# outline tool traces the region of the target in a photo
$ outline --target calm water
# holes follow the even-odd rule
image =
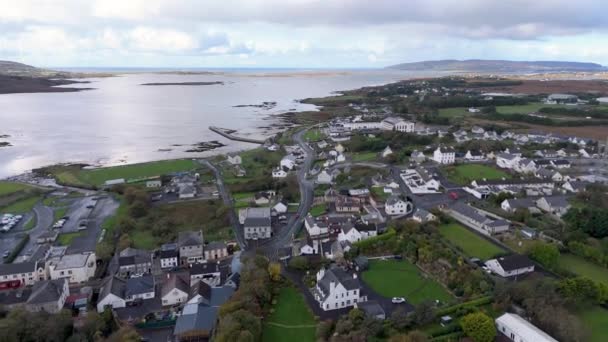
[[[254,145],[229,141],[207,129],[211,125],[236,129],[242,134],[254,137],[267,137],[278,130],[265,128],[277,122],[273,115],[292,110],[300,111],[315,109],[314,106],[297,103],[298,99],[328,95],[336,91],[386,83],[412,76],[402,72],[388,71],[357,71],[345,73],[311,74],[286,76],[284,71],[269,72],[234,71],[227,73],[208,75],[127,74],[119,77],[91,79],[92,83],[81,85],[96,89],[80,92],[0,95],[0,135],[9,133],[12,147],[0,148],[0,178],[18,174],[36,167],[62,162],[81,162],[104,165],[111,165],[164,159],[201,156],[249,148]],[[216,139],[228,146],[205,153],[186,153],[189,144]],[[192,82],[196,81],[222,81],[225,85],[197,86],[141,86],[140,83],[159,82]],[[233,106],[260,104],[265,101],[277,102],[277,106],[271,109]]]

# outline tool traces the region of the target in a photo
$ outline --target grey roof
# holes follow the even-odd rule
[[[196,275],[205,274],[216,273],[220,272],[220,268],[218,263],[213,262],[209,262],[207,263],[201,263],[193,264],[191,268],[190,269],[190,275]]]
[[[21,263],[0,264],[0,275],[8,275],[25,273],[34,272],[36,268],[36,262],[25,262]]]
[[[202,231],[187,231],[183,232],[179,232],[178,237],[178,246],[180,247],[189,246],[202,245],[204,242],[203,235]]]
[[[425,218],[431,213],[425,209],[417,208],[414,214],[414,216],[418,217]]]
[[[206,283],[202,281],[197,281],[194,285],[190,287],[189,299],[191,299],[198,295],[202,296],[201,297],[201,302],[205,303],[209,305],[211,298],[211,287]]]
[[[161,297],[163,297],[174,289],[179,289],[185,293],[189,293],[190,288],[189,283],[190,285],[190,278],[188,272],[179,272],[177,273],[170,273],[166,276],[168,277],[162,285],[161,290]]]
[[[509,205],[511,208],[520,209],[524,209],[537,206],[536,205],[536,203],[535,199],[531,198],[521,198],[517,199],[509,199],[505,200],[508,201]]]
[[[393,205],[399,202],[399,201],[403,201],[399,196],[393,195],[386,200],[386,205]]]
[[[218,241],[214,241],[216,242],[211,242],[205,246],[205,249],[210,250],[223,249],[227,248],[227,246],[224,242]]]
[[[506,272],[519,269],[534,266],[534,264],[527,256],[518,254],[514,254],[508,256],[500,257],[496,259],[497,261]]]
[[[355,228],[360,232],[364,232],[377,231],[377,225],[372,223],[366,224],[362,222],[358,222],[355,224]]]
[[[62,295],[63,295],[65,283],[67,282],[67,278],[59,278],[61,279],[43,281],[35,283],[32,289],[32,293],[27,301],[27,304],[40,304],[52,302],[57,302]]]
[[[177,336],[196,330],[197,331],[206,331],[211,332],[215,326],[215,323],[217,318],[218,308],[205,306],[204,304],[189,304],[192,305],[196,305],[196,312],[189,314],[183,314],[177,319],[173,334]]]
[[[376,318],[374,317],[381,316],[379,315],[385,316],[385,312],[381,305],[376,301],[372,300],[371,300],[369,301],[368,301],[357,303],[357,307],[361,310],[369,317]]]
[[[131,248],[127,248],[120,252],[119,257],[119,265],[121,266],[134,265],[148,263],[152,263],[152,254],[148,251]]]
[[[104,299],[108,294],[113,294],[120,298],[125,298],[126,286],[126,281],[122,279],[115,276],[111,276],[106,279],[102,285],[99,296],[99,300]]]
[[[517,158],[517,156],[513,154],[507,153],[500,153],[495,157],[509,160],[513,160]]]
[[[500,220],[497,220],[486,223],[486,226],[491,227],[498,227],[505,226],[505,225],[509,226],[510,224],[509,222],[503,219],[498,219]]]
[[[359,279],[348,273],[342,269],[334,265],[332,265],[329,269],[325,270],[324,275],[318,282],[318,286],[322,289],[325,296],[328,296],[330,293],[330,283],[342,284],[347,290],[351,290],[360,289],[361,285]]]
[[[131,278],[127,279],[126,284],[126,288],[125,293],[127,297],[130,296],[152,292],[154,292],[155,284],[154,279],[152,275],[144,275],[146,276]]]
[[[6,291],[0,291],[0,305],[9,306],[17,304],[21,304],[25,303],[31,294],[31,288],[19,288],[18,290]]]
[[[461,202],[456,202],[450,206],[450,209],[477,222],[483,223],[489,220],[488,218],[480,214],[477,210],[470,206]]]
[[[544,197],[544,198],[551,207],[556,208],[565,208],[569,206],[570,205],[567,199],[567,197],[563,196],[551,196],[549,197]]]
[[[244,223],[245,226],[254,226],[258,227],[263,226],[271,226],[271,215],[269,206],[262,208],[247,208],[246,217]]]

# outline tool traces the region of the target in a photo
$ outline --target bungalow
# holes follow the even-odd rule
[[[152,180],[146,181],[146,188],[160,188],[162,185],[162,181],[158,179],[156,180]]]
[[[497,331],[511,341],[516,342],[559,342],[520,316],[512,313],[505,313],[496,319],[495,323]]]
[[[42,311],[53,314],[57,313],[63,309],[66,300],[70,293],[69,290],[67,278],[60,278],[62,279],[40,281],[42,282],[35,283],[32,289],[31,294],[27,300],[25,306],[26,310],[33,312],[38,312]]]
[[[518,164],[521,158],[513,154],[504,153],[500,153],[496,155],[496,163],[498,167],[508,169],[515,169],[516,165]]]
[[[390,146],[386,146],[386,148],[382,151],[381,155],[383,158],[387,158],[389,156],[393,154],[393,152]]]
[[[577,193],[585,190],[586,188],[589,184],[588,182],[580,181],[566,181],[562,186],[562,188],[568,191],[573,193]]]
[[[519,199],[505,199],[501,204],[501,209],[507,212],[512,213],[518,210],[525,209],[529,210],[531,212],[538,212],[538,209],[536,207],[536,200],[532,198],[521,198]]]
[[[328,169],[323,169],[317,176],[316,184],[331,184],[333,180],[333,176],[326,170]]]
[[[291,251],[291,255],[295,256],[308,255],[313,255],[318,253],[318,251],[314,248],[315,244],[314,241],[309,238],[310,239],[302,240],[295,240],[292,244]]]
[[[204,261],[203,247],[204,242],[202,230],[198,231],[187,231],[178,233],[178,240],[177,244],[179,248],[180,265],[190,265],[195,263],[199,263]]]
[[[568,211],[571,206],[568,202],[567,198],[564,196],[554,196],[550,197],[542,197],[536,201],[536,206],[544,211],[559,217],[563,215]]]
[[[410,161],[412,161],[416,163],[421,163],[425,161],[426,159],[426,157],[423,152],[421,152],[416,150],[412,152],[410,159]]]
[[[102,313],[107,307],[114,309],[122,308],[126,307],[126,297],[125,293],[126,289],[126,281],[118,277],[114,276],[110,276],[104,280],[101,286],[97,304],[97,312]]]
[[[232,165],[241,165],[242,163],[242,157],[239,155],[230,155],[230,153],[227,157],[227,162]]]
[[[529,273],[534,271],[535,267],[534,263],[530,260],[527,256],[518,254],[512,254],[512,255],[501,257],[494,259],[488,260],[485,264],[492,272],[502,277],[510,277],[524,274]]]
[[[481,214],[478,210],[468,205],[461,202],[455,202],[447,208],[447,213],[461,223],[476,230],[481,233],[487,235],[503,232],[508,230],[510,225],[508,221],[501,219],[495,220],[491,219],[486,216]]]
[[[453,164],[455,161],[455,151],[451,148],[441,147],[439,147],[434,151],[433,156],[433,160],[438,163],[441,164]]]
[[[296,166],[296,162],[297,158],[293,154],[289,154],[281,159],[280,163],[280,167],[285,170],[291,170]]]
[[[160,258],[161,268],[164,269],[177,267],[179,264],[179,254],[177,244],[173,243],[165,244],[161,246],[159,254]]]
[[[162,285],[161,290],[161,302],[163,306],[170,306],[185,303],[188,301],[190,287],[190,283],[189,274],[186,272],[179,272],[175,273],[168,273],[165,280]]]
[[[386,214],[391,215],[405,215],[411,213],[413,210],[413,205],[410,201],[405,201],[397,196],[393,195],[386,200],[385,205],[385,210]]]
[[[287,176],[287,172],[280,167],[278,167],[272,170],[272,178],[286,178]]]
[[[316,275],[316,285],[313,289],[313,294],[321,309],[325,311],[340,309],[353,306],[357,303],[366,301],[368,299],[361,294],[361,284],[356,273],[350,274],[333,264],[329,269],[322,268]]]
[[[522,157],[523,153],[521,149],[517,147],[507,147],[503,152],[507,154],[510,154],[520,158]]]
[[[485,156],[484,155],[481,151],[477,150],[468,150],[466,154],[465,155],[464,159],[470,161],[481,161],[485,160]]]
[[[437,217],[431,213],[423,209],[417,208],[412,217],[413,220],[422,223],[433,221],[437,220]]]
[[[546,168],[539,168],[536,172],[535,176],[542,179],[549,179],[555,182],[559,182],[563,181],[563,177],[562,174],[557,171],[548,169]]]
[[[259,191],[261,192],[256,192],[254,195],[254,202],[258,205],[262,205],[269,204],[271,200],[273,197],[271,193],[266,191]]]
[[[570,161],[563,159],[553,159],[555,160],[551,160],[551,164],[556,168],[559,169],[570,168],[571,166],[571,165]]]
[[[273,211],[280,215],[281,214],[287,213],[288,209],[288,207],[287,203],[283,201],[280,201],[272,207]]]
[[[483,134],[485,131],[485,129],[479,126],[474,126],[471,128],[471,132],[475,134]]]
[[[591,157],[589,153],[583,148],[580,148],[578,152],[581,157],[584,158],[589,158]]]

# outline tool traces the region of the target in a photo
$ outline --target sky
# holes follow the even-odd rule
[[[608,0],[311,0],[0,0],[0,60],[12,60],[43,67],[175,67],[256,68],[269,67],[292,68],[378,68],[398,63],[442,59],[475,59],[550,60],[595,62],[608,66]]]

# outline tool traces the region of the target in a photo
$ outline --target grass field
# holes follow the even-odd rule
[[[54,221],[56,221],[65,216],[67,212],[68,208],[66,207],[61,207],[63,208],[58,208],[54,209]]]
[[[579,317],[587,327],[589,330],[591,335],[588,341],[591,342],[605,342],[608,335],[608,310],[601,308],[599,306],[589,310],[585,310],[579,314]]]
[[[489,179],[487,180],[506,178],[506,179],[511,178],[510,175],[503,171],[491,166],[476,164],[464,164],[456,166],[447,166],[444,170],[449,181],[462,185],[467,185],[474,180]]]
[[[498,113],[509,114],[519,114],[517,113],[526,114],[535,112],[542,108],[565,108],[565,105],[551,105],[540,103],[528,103],[530,104],[523,105],[501,106],[497,106],[496,109]]]
[[[441,108],[438,113],[440,117],[453,118],[462,117],[473,114],[474,113],[469,113],[465,107],[456,107],[452,108]]]
[[[319,141],[325,138],[325,134],[319,129],[310,129],[304,134],[304,138],[308,141],[313,142]]]
[[[274,311],[265,321],[262,340],[265,342],[285,341],[294,342],[312,342],[316,340],[316,323],[301,294],[295,288],[282,288],[277,300],[277,304],[273,307]]]
[[[236,193],[232,194],[232,198],[237,201],[242,200],[249,200],[253,199],[255,194],[252,192],[243,192],[239,193]]]
[[[32,188],[27,185],[19,183],[0,181],[0,196],[8,195],[22,190],[28,189]]]
[[[376,159],[377,157],[377,153],[375,152],[357,152],[352,154],[352,161],[354,162],[358,162],[371,161]]]
[[[57,239],[57,243],[62,246],[69,246],[75,238],[76,238],[82,235],[82,233],[80,232],[73,232],[69,233],[64,233],[59,235]]]
[[[560,256],[559,263],[560,267],[564,269],[572,272],[579,275],[587,277],[595,281],[603,283],[608,286],[608,269],[605,268],[587,261],[580,257],[572,254],[563,254]]]
[[[380,200],[380,201],[384,201],[390,197],[392,195],[389,193],[385,193],[383,187],[372,187],[371,189],[371,193],[372,193],[374,198]]]
[[[0,212],[5,213],[17,213],[21,214],[26,213],[32,211],[32,208],[41,200],[41,196],[39,195],[21,200],[13,203],[7,206],[0,209]]]
[[[458,247],[466,254],[471,257],[476,257],[485,260],[490,259],[497,255],[505,252],[504,250],[479,236],[466,228],[458,224],[445,224],[440,227],[440,234],[445,238]]]
[[[136,231],[132,233],[131,238],[133,243],[133,247],[138,249],[151,250],[157,247],[157,243],[156,240],[150,231]]]
[[[152,177],[175,172],[184,171],[189,171],[195,169],[199,166],[195,161],[187,159],[171,160],[121,166],[102,168],[90,170],[84,170],[80,171],[77,177],[87,183],[99,186],[103,184],[107,180],[123,178],[127,180],[132,179],[145,178]]]
[[[449,301],[453,298],[441,285],[431,278],[426,278],[423,272],[414,265],[406,261],[386,260],[388,261],[376,260],[371,260],[369,269],[363,273],[362,277],[363,281],[379,294],[386,297],[404,297],[408,301],[414,304],[418,304],[425,301],[438,299],[443,302]]]
[[[325,213],[326,211],[326,206],[323,204],[319,205],[317,205],[313,206],[310,210],[310,214],[314,217],[317,217]]]

